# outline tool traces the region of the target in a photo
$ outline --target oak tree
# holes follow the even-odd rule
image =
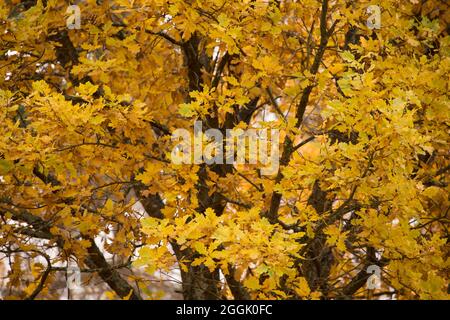
[[[73,265],[82,271],[84,288],[95,288],[99,280],[108,285],[101,288],[108,298],[156,299],[155,279],[179,269],[184,299],[352,299],[385,297],[395,299],[448,299],[449,249],[449,78],[450,70],[449,3],[437,0],[248,0],[238,1],[216,0],[5,0],[0,3],[0,243],[1,297],[9,299],[59,299],[57,284]],[[201,121],[203,129],[274,129],[280,131],[280,167],[273,175],[261,175],[262,164],[173,164],[170,155],[177,142],[170,138],[174,130],[182,128],[192,131],[195,121]],[[70,5],[80,8],[81,28],[68,28],[68,22],[75,20]],[[380,270],[377,288],[366,287],[373,268]],[[205,146],[212,142],[200,132]]]

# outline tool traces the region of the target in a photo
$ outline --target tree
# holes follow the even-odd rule
[[[52,285],[75,263],[84,274],[96,275],[113,290],[111,296],[126,299],[152,298],[150,275],[180,268],[184,299],[350,299],[386,297],[400,299],[448,299],[449,125],[448,75],[450,71],[448,3],[439,0],[305,1],[87,0],[74,1],[81,13],[81,29],[67,27],[76,14],[66,9],[74,2],[51,0],[5,0],[0,5],[0,235],[0,252],[6,274],[2,296],[13,299],[59,298]],[[280,131],[280,168],[272,175],[261,175],[262,163],[244,164],[217,163],[175,164],[170,159],[176,143],[170,136],[179,127],[192,132],[195,120],[201,121],[204,146],[213,143],[203,132],[208,129],[271,129]],[[366,286],[372,270],[380,270],[381,284],[374,289]]]

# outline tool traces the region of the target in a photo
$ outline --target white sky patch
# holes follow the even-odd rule
[[[10,50],[9,49],[6,53],[6,56],[10,57],[11,56],[18,55],[19,53],[18,51]]]

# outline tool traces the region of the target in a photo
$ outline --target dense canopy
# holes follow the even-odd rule
[[[2,0],[0,8],[0,299],[58,299],[72,296],[64,281],[72,268],[81,271],[81,297],[136,299],[180,298],[189,299],[449,299],[449,129],[450,19],[448,2],[436,0],[88,0]],[[264,163],[215,163],[175,164],[170,157],[177,143],[171,134],[180,127],[194,133],[194,121],[201,121],[203,129],[263,129],[279,131],[279,168],[273,174],[261,174]],[[204,147],[214,142],[200,131]]]

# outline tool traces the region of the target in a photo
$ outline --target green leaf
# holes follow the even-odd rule
[[[14,166],[15,165],[11,162],[3,159],[0,159],[0,175],[4,175],[10,172]]]
[[[196,113],[191,104],[181,104],[179,108],[179,114],[185,117],[190,117],[196,114]]]
[[[353,62],[355,59],[354,55],[349,51],[345,51],[341,53],[340,54],[341,58],[348,62]]]

